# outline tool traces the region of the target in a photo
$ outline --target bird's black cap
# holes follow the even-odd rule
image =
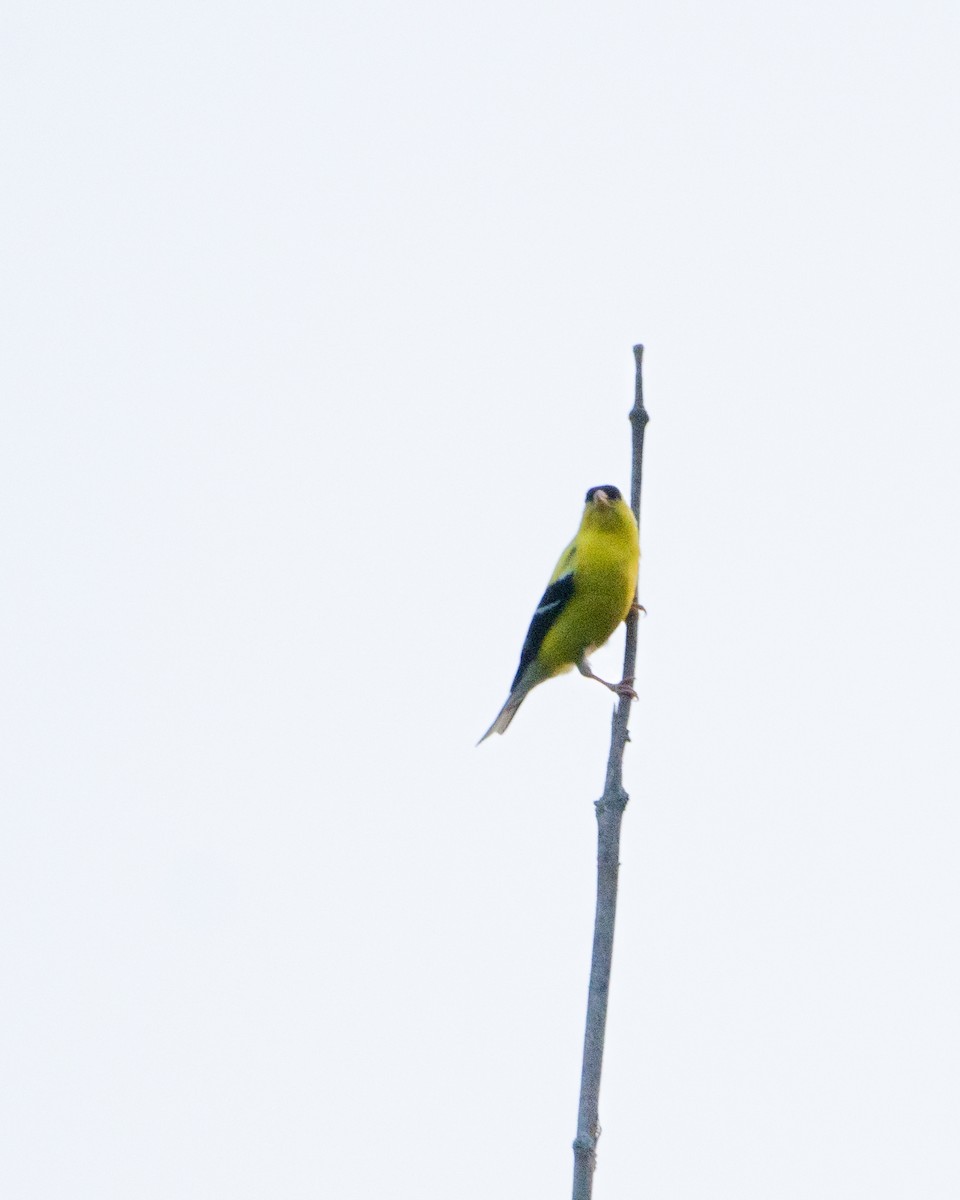
[[[618,488],[612,485],[601,485],[591,488],[586,492],[585,502],[590,503],[596,492],[603,491],[612,500],[622,500],[622,495]]]

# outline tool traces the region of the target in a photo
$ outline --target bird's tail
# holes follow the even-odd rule
[[[526,695],[526,691],[518,694],[512,692],[492,724],[476,744],[479,745],[494,733],[503,734],[507,729]]]
[[[491,726],[478,741],[478,746],[494,733],[503,734],[509,726],[521,704],[531,690],[546,677],[536,663],[531,663],[524,674],[512,689],[506,701]]]

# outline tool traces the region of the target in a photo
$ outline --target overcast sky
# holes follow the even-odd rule
[[[481,1200],[569,1194],[594,891],[595,821],[612,701],[575,674],[534,691],[505,737],[473,746],[504,700],[532,609],[593,484],[628,484],[633,342],[645,342],[648,411],[639,653],[596,1199],[954,1200],[960,1192],[958,669],[959,18],[950,3],[423,3],[60,3],[8,0],[0,21],[3,148],[0,468],[3,748],[0,752],[0,1190],[12,1200]],[[594,665],[616,677],[623,645],[619,632]]]

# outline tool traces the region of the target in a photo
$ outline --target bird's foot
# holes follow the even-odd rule
[[[632,686],[635,677],[626,677],[617,684],[607,684],[611,691],[623,698],[628,698],[632,700],[639,700],[638,695]]]
[[[645,607],[634,601],[629,611],[629,614],[639,617],[641,614],[646,617],[647,613]]]
[[[615,684],[602,679],[594,673],[585,659],[581,659],[576,665],[581,674],[594,680],[622,698],[638,699],[637,694],[631,686],[634,681],[634,677],[627,677]]]

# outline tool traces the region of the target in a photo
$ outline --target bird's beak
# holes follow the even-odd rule
[[[603,490],[599,490],[594,493],[593,498],[594,502],[598,507],[605,508],[610,507],[611,502],[609,496]]]

